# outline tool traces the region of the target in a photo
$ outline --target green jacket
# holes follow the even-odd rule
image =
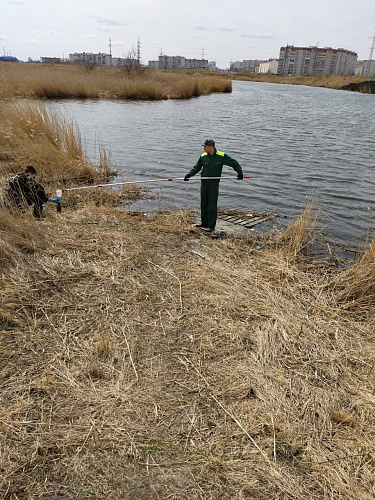
[[[232,167],[238,174],[242,174],[242,169],[238,161],[232,158],[228,155],[215,149],[214,155],[210,155],[207,153],[203,153],[198,160],[195,166],[187,173],[191,176],[193,176],[197,173],[202,170],[201,175],[203,177],[220,177],[222,173],[222,169],[224,165]]]

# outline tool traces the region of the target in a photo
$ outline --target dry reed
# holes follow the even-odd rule
[[[87,71],[83,66],[67,65],[60,65],[52,66],[25,64],[9,64],[0,62],[0,95],[2,99],[16,97],[55,99],[76,98],[98,99],[98,98],[143,100],[184,99],[214,92],[231,92],[231,81],[220,78],[214,75],[203,75],[198,72],[192,74],[180,71],[179,73],[169,73],[161,71],[147,71],[142,74],[128,74],[120,68],[112,68],[98,67],[91,71]]]
[[[305,250],[307,246],[311,246],[318,237],[319,233],[318,224],[319,212],[318,210],[314,211],[316,200],[309,200],[302,212],[295,220],[291,220],[287,228],[280,232],[276,240],[280,245],[283,252],[291,257],[295,257]]]
[[[343,309],[359,313],[366,316],[374,314],[375,308],[375,238],[374,236],[369,246],[365,249],[359,250],[357,261],[348,269],[343,270],[331,284],[336,289],[337,299]]]
[[[17,255],[1,273],[1,356],[2,404],[0,408],[1,466],[0,493],[7,499],[133,498],[230,499],[369,499],[374,497],[374,372],[373,317],[363,321],[343,315],[327,282],[327,277],[306,260],[289,258],[302,245],[289,243],[290,235],[283,240],[289,249],[269,238],[230,238],[212,240],[192,230],[188,213],[131,214],[87,199],[85,206],[50,214],[41,223],[43,247]]]
[[[37,168],[39,182],[61,187],[67,186],[75,182],[89,182],[104,181],[113,175],[106,152],[100,149],[99,164],[95,165],[90,162],[82,146],[80,134],[72,122],[61,118],[49,111],[41,104],[20,101],[16,103],[3,103],[0,109],[0,172],[3,176],[23,170],[26,165],[31,164]]]

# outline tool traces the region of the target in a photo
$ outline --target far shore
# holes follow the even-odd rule
[[[279,84],[300,85],[315,87],[323,87],[338,90],[346,90],[372,94],[375,93],[375,77],[370,77],[366,78],[357,76],[344,76],[324,74],[315,74],[307,76],[301,75],[285,75],[261,74],[246,72],[241,72],[230,75],[233,80],[238,80],[273,83]]]
[[[0,100],[9,100],[21,98],[37,99],[107,99],[146,100],[187,99],[215,93],[230,93],[232,89],[232,80],[237,80],[280,84],[301,85],[352,91],[375,94],[375,78],[346,77],[324,74],[315,74],[308,76],[289,76],[243,72],[233,73],[196,70],[153,70],[142,67],[129,71],[120,67],[94,67],[71,65],[50,65],[0,62]]]

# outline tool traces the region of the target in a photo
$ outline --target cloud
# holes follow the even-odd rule
[[[124,46],[124,43],[121,41],[113,41],[112,44],[112,46]]]
[[[32,32],[32,33],[40,35],[58,35],[59,33],[52,30],[50,30],[45,32],[41,31],[36,31]]]
[[[7,3],[10,5],[24,5],[26,4],[22,1],[13,0],[9,0]]]
[[[98,18],[95,18],[96,22],[100,25],[111,26],[124,26],[127,24],[119,22],[112,19],[108,19],[100,17],[96,17]]]
[[[105,31],[107,32],[111,31],[111,29],[107,27],[103,27],[100,26],[96,28],[101,31]]]
[[[219,28],[220,31],[229,32],[235,31],[235,28],[232,28],[223,26]]]
[[[202,25],[198,25],[194,26],[194,29],[204,31],[210,31],[209,28],[206,27]]]
[[[28,43],[33,43],[31,44],[38,43],[38,40],[36,39],[29,39],[25,41]]]
[[[6,39],[6,37],[0,35],[0,41],[5,41]]]
[[[97,38],[97,36],[95,35],[83,35],[82,38]]]
[[[272,35],[254,35],[246,34],[242,34],[239,36],[243,38],[258,39],[272,39],[275,37]]]

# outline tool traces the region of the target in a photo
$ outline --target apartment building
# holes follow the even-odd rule
[[[259,73],[268,74],[272,73],[273,74],[277,74],[278,71],[279,61],[275,59],[271,59],[268,61],[260,62],[258,70]]]
[[[107,54],[103,53],[93,54],[95,53],[85,53],[87,52],[79,53],[76,52],[72,54],[69,54],[69,62],[76,64],[92,64],[106,66],[111,66],[111,56]]]
[[[158,63],[159,69],[177,69],[184,68],[185,66],[185,57],[181,56],[174,56],[160,55],[158,59]]]
[[[109,54],[101,53],[96,54],[92,53],[76,53],[69,54],[69,60],[71,63],[84,65],[87,64],[91,64],[103,66],[120,66],[135,67],[139,65],[137,59],[113,57]]]
[[[241,66],[242,66],[242,70],[252,72],[259,72],[259,66],[261,62],[261,60],[243,60]]]
[[[205,69],[208,65],[208,60],[202,59],[189,59],[182,56],[174,56],[160,55],[157,61],[149,61],[148,66],[153,69]]]
[[[354,74],[355,65],[357,60],[357,53],[341,48],[335,49],[330,47],[320,48],[312,46],[308,47],[296,47],[292,45],[288,45],[280,48],[279,62],[277,74],[286,75],[309,75],[315,73],[323,73],[346,76]]]
[[[208,60],[202,59],[185,59],[185,68],[188,69],[205,69],[208,65]]]

